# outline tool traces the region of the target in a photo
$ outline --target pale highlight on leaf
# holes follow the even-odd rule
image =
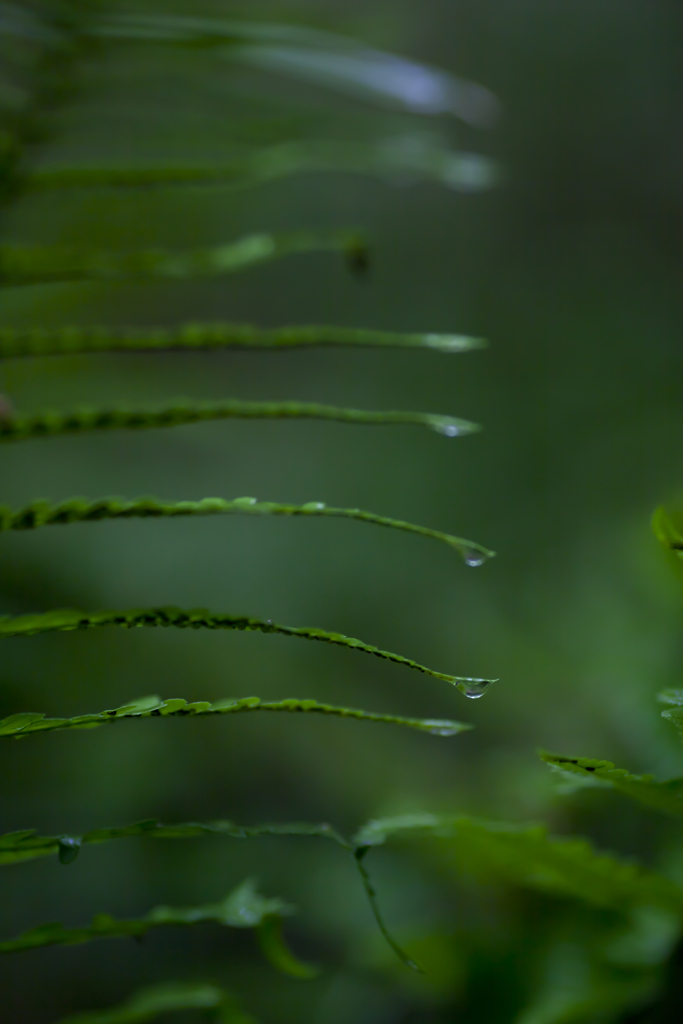
[[[171,982],[141,989],[124,1002],[113,1007],[71,1015],[60,1019],[56,1024],[146,1024],[157,1019],[162,1014],[195,1009],[211,1014],[211,1019],[220,1024],[256,1024],[256,1020],[241,1010],[231,994],[213,985],[188,982]]]
[[[653,809],[675,816],[683,816],[683,778],[678,778],[659,783],[652,775],[633,775],[624,769],[616,768],[612,762],[585,758],[573,759],[542,752],[539,757],[547,764],[571,779],[576,778],[580,784],[604,788],[611,788]]]
[[[440,863],[486,880],[500,881],[564,897],[571,897],[592,905],[621,910],[644,905],[659,906],[683,916],[683,889],[665,876],[607,854],[597,852],[587,840],[549,837],[544,827],[505,824],[460,817],[418,814],[377,820],[366,825],[353,839],[355,846],[375,846],[393,838],[431,836],[438,840],[434,852]]]
[[[318,516],[350,519],[371,523],[436,539],[459,552],[468,565],[476,565],[488,560],[495,553],[474,542],[439,531],[357,509],[334,508],[315,501],[297,505],[268,502],[249,497],[241,497],[235,499],[207,498],[197,501],[163,502],[153,498],[142,498],[129,501],[118,498],[104,498],[93,501],[77,498],[56,504],[38,501],[16,511],[0,505],[0,531],[35,529],[43,526],[116,519],[213,515],[230,514],[302,516]]]
[[[267,711],[301,713],[314,713],[405,726],[433,735],[452,736],[469,729],[470,725],[450,720],[423,719],[373,713],[362,710],[331,705],[308,699],[286,699],[279,701],[263,701],[256,696],[214,702],[188,702],[181,698],[164,700],[154,696],[141,698],[119,708],[70,718],[50,718],[38,713],[19,713],[0,720],[0,736],[13,736],[20,739],[31,733],[72,729],[91,729],[123,719],[151,717],[174,717],[224,715],[256,711]]]
[[[84,280],[147,279],[175,279],[225,275],[290,255],[326,251],[344,253],[354,267],[359,259],[368,260],[368,243],[356,232],[341,231],[337,232],[302,232],[286,234],[253,234],[220,246],[194,250],[170,250],[158,248],[133,251],[100,250],[72,247],[0,244],[0,279],[6,285],[25,285]]]
[[[405,411],[369,411],[290,401],[280,402],[253,402],[237,400],[206,402],[178,399],[166,405],[133,409],[123,407],[99,409],[83,408],[66,413],[49,411],[28,416],[11,415],[0,419],[0,442],[5,442],[118,429],[147,429],[177,426],[206,421],[232,419],[312,419],[364,425],[414,425],[426,427],[445,436],[454,437],[470,433],[479,429],[475,424],[444,415]]]
[[[280,349],[321,346],[328,347],[340,346],[363,348],[416,348],[448,353],[458,353],[486,347],[483,339],[457,334],[429,333],[411,334],[321,325],[306,325],[267,329],[248,324],[212,323],[188,323],[178,327],[122,328],[99,326],[89,327],[69,326],[52,328],[44,327],[26,328],[0,327],[0,358],[8,358],[121,351],[218,349],[227,348]]]
[[[69,631],[114,625],[126,628],[149,627],[168,627],[197,629],[258,631],[266,633],[273,633],[330,643],[346,647],[406,666],[454,685],[468,696],[479,697],[493,680],[454,676],[433,670],[401,655],[382,650],[352,637],[311,627],[292,627],[258,619],[210,612],[204,609],[185,610],[170,606],[154,608],[117,611],[88,612],[72,609],[63,609],[39,614],[0,618],[0,637],[28,636],[46,632]]]
[[[672,722],[683,742],[683,690],[677,690],[671,689],[662,692],[658,696],[658,700],[669,706],[666,710],[662,712],[662,717]]]

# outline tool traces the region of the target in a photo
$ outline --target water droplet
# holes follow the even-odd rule
[[[233,500],[231,504],[237,507],[249,507],[257,503],[258,498],[252,497],[241,497]]]
[[[469,548],[467,549],[461,550],[462,556],[466,564],[471,567],[476,567],[480,566],[486,562],[490,556],[486,552],[473,548]]]
[[[460,723],[447,720],[424,720],[422,724],[431,735],[442,736],[451,736],[455,735],[461,731],[462,727]]]
[[[494,680],[484,679],[473,678],[461,680],[457,683],[457,688],[469,698],[476,699],[482,697]]]
[[[433,430],[447,437],[455,437],[474,432],[479,429],[476,424],[466,421],[447,416],[432,416],[429,420],[429,424]]]
[[[58,855],[60,863],[66,865],[73,863],[76,859],[79,853],[82,839],[78,838],[65,836],[60,838],[58,848]]]
[[[302,511],[309,512],[319,511],[326,508],[326,504],[323,502],[318,502],[314,501],[306,503],[302,507]]]

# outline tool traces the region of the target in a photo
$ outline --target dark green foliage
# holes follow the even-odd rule
[[[186,983],[181,982],[154,986],[138,991],[122,1004],[110,1009],[74,1015],[60,1020],[57,1024],[144,1024],[170,1012],[198,1009],[204,1012],[209,1019],[221,1024],[255,1024],[254,1018],[244,1013],[231,995],[213,985]]]

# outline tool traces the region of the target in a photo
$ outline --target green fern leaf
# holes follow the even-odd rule
[[[241,1010],[231,994],[213,985],[187,982],[179,982],[152,986],[139,990],[123,1003],[108,1009],[75,1014],[61,1020],[56,1024],[145,1024],[166,1013],[197,1009],[211,1014],[211,1018],[219,1024],[256,1024],[255,1019]]]
[[[637,776],[617,767],[611,762],[583,758],[573,759],[541,752],[540,756],[543,761],[570,779],[575,779],[582,785],[611,788],[651,808],[676,816],[683,816],[683,778],[678,778],[659,783],[652,775]]]
[[[251,880],[246,880],[220,903],[184,908],[159,906],[140,919],[118,920],[107,914],[97,914],[89,926],[68,928],[59,923],[44,924],[31,929],[15,939],[0,943],[0,953],[8,953],[52,945],[74,945],[101,938],[144,936],[150,929],[169,926],[185,926],[209,922],[235,928],[258,928],[266,918],[293,913],[293,908],[278,899],[265,898],[259,894]]]
[[[333,841],[348,851],[352,847],[331,825],[294,822],[251,826],[241,826],[229,821],[192,822],[167,825],[152,819],[125,826],[94,829],[82,835],[40,836],[33,830],[18,831],[0,836],[0,865],[7,865],[46,856],[59,855],[61,862],[66,864],[75,862],[82,846],[129,838],[186,839],[220,835],[231,838],[243,839],[267,836],[303,836],[324,838]],[[62,850],[72,851],[74,855],[65,858]]]
[[[235,272],[289,255],[322,251],[341,252],[355,264],[363,253],[367,261],[368,244],[355,232],[342,231],[323,233],[302,232],[279,235],[271,234],[253,234],[224,245],[198,250],[167,250],[159,248],[126,252],[48,246],[0,244],[0,278],[7,286],[79,280],[109,280],[123,278],[148,278],[153,279],[216,276]]]
[[[116,351],[241,348],[293,348],[317,346],[378,347],[389,348],[422,348],[447,353],[457,353],[482,348],[486,344],[483,339],[453,334],[420,333],[416,334],[327,326],[308,325],[263,329],[249,325],[220,323],[189,323],[176,328],[158,327],[146,328],[79,327],[35,328],[0,327],[0,358],[7,358]]]
[[[267,703],[256,697],[250,697],[220,701],[215,703],[203,702],[188,702],[180,698],[163,701],[157,696],[138,699],[117,709],[69,718],[49,718],[42,715],[30,713],[18,713],[0,721],[0,736],[12,736],[22,738],[30,733],[71,729],[90,729],[127,718],[222,715],[254,711],[277,711],[303,713],[316,713],[376,722],[406,726],[432,735],[451,736],[471,728],[470,725],[450,720],[422,719],[372,713],[361,710],[320,703],[314,700],[288,699]]]
[[[370,822],[354,838],[353,843],[360,848],[374,846],[394,837],[426,835],[439,838],[438,855],[440,860],[483,878],[494,879],[564,897],[572,897],[593,905],[622,910],[641,905],[659,906],[683,915],[683,889],[664,876],[635,864],[596,851],[587,840],[549,837],[544,827],[515,825],[425,814],[416,814]]]
[[[22,185],[25,192],[75,188],[116,188],[194,186],[218,185],[223,188],[242,189],[304,173],[352,173],[373,176],[385,181],[407,174],[415,181],[432,181],[453,189],[463,188],[469,191],[490,188],[497,177],[495,163],[476,154],[459,152],[442,143],[426,139],[415,145],[413,136],[390,136],[369,141],[302,140],[259,148],[221,164],[123,165],[107,166],[100,165],[80,166],[57,165],[38,168],[23,178]]]
[[[279,625],[267,620],[211,613],[204,609],[184,610],[172,607],[135,609],[122,611],[86,612],[70,609],[57,610],[46,613],[14,617],[8,616],[0,618],[0,637],[28,636],[47,632],[68,631],[114,625],[125,628],[148,627],[204,628],[213,630],[228,629],[273,633],[325,642],[350,648],[405,666],[454,685],[469,697],[480,697],[494,680],[455,676],[438,672],[400,655],[385,651],[351,637],[314,628]]]
[[[473,541],[361,510],[329,507],[321,502],[309,502],[303,505],[295,505],[259,501],[251,496],[228,500],[217,498],[206,498],[199,501],[162,502],[154,498],[142,498],[131,501],[115,498],[104,498],[93,501],[77,498],[53,505],[43,501],[34,502],[20,510],[15,511],[0,505],[0,531],[33,529],[41,526],[124,518],[171,517],[193,515],[234,514],[306,516],[325,516],[358,520],[418,534],[438,540],[457,550],[468,565],[479,565],[495,554]]]
[[[479,429],[475,424],[449,416],[409,411],[368,411],[289,401],[283,402],[255,402],[236,400],[217,402],[204,402],[178,399],[161,407],[91,409],[78,409],[68,413],[48,412],[22,417],[7,414],[0,417],[0,442],[45,438],[51,436],[117,429],[144,429],[177,426],[204,421],[227,419],[310,419],[334,421],[353,424],[392,425],[401,424],[425,426],[445,436],[452,437],[470,433]]]

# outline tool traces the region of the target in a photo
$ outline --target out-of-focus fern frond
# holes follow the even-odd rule
[[[307,325],[270,329],[262,329],[249,325],[222,323],[194,323],[175,328],[124,328],[90,327],[28,328],[0,327],[0,358],[59,355],[120,351],[243,348],[272,348],[277,349],[322,346],[421,348],[447,353],[457,353],[485,347],[485,340],[461,335],[428,333],[412,334],[328,326]]]
[[[224,188],[242,189],[302,173],[340,172],[367,175],[392,183],[436,182],[458,191],[471,192],[489,188],[496,184],[497,176],[495,165],[484,157],[477,154],[455,150],[419,134],[390,135],[376,141],[342,141],[304,140],[279,144],[255,150],[220,164],[50,165],[36,168],[21,181],[24,191],[37,191],[74,188],[120,188],[218,185]]]
[[[235,400],[208,402],[177,399],[163,406],[130,409],[122,407],[100,409],[77,409],[71,412],[45,412],[28,416],[5,415],[0,418],[0,442],[45,438],[57,435],[116,429],[144,429],[174,426],[219,419],[314,419],[366,425],[415,425],[424,426],[447,437],[454,437],[478,431],[479,427],[468,421],[445,415],[407,411],[376,411],[342,408],[318,404],[292,401],[258,402]]]
[[[665,876],[607,854],[598,853],[586,839],[549,837],[544,827],[514,825],[426,814],[417,814],[372,821],[357,833],[353,841],[358,848],[374,846],[396,837],[431,836],[438,839],[437,854],[439,861],[481,878],[498,880],[564,897],[572,897],[593,905],[621,910],[644,905],[658,906],[683,916],[683,889]]]
[[[3,243],[0,247],[0,280],[6,285],[25,285],[78,280],[109,280],[125,278],[146,279],[174,279],[190,277],[218,276],[235,272],[290,255],[322,251],[341,252],[354,264],[361,258],[367,260],[367,242],[354,231],[312,232],[303,231],[286,234],[252,234],[230,243],[205,249],[189,250],[169,250],[158,248],[125,252],[68,247]]]
[[[18,831],[0,836],[0,864],[5,865],[57,854],[62,864],[74,863],[83,844],[87,845],[128,838],[187,839],[211,836],[220,836],[242,839],[270,836],[303,836],[325,838],[333,841],[348,851],[351,845],[329,824],[293,823],[282,823],[253,826],[241,826],[229,821],[194,822],[166,825],[152,819],[125,826],[95,829],[80,835],[40,836],[33,830]]]
[[[252,711],[275,711],[324,714],[355,719],[407,726],[433,735],[452,736],[472,727],[466,724],[450,720],[422,719],[367,712],[363,710],[320,703],[314,700],[290,698],[279,701],[263,701],[257,697],[238,698],[214,702],[189,702],[179,698],[164,701],[156,696],[141,698],[119,708],[71,718],[50,718],[38,713],[19,713],[0,720],[0,736],[13,736],[21,738],[30,733],[59,730],[93,728],[125,718],[187,716],[223,715]]]
[[[178,982],[152,986],[139,990],[123,1003],[106,1009],[75,1014],[59,1020],[56,1024],[146,1024],[163,1014],[194,1009],[206,1012],[218,1024],[257,1024],[256,1019],[243,1011],[230,993],[213,985],[188,982]]]
[[[427,116],[449,114],[480,127],[490,125],[496,118],[499,108],[497,99],[484,87],[429,66],[371,48],[353,39],[300,26],[172,16],[124,15],[93,22],[90,32],[102,36],[196,47],[211,47],[221,54],[259,68],[312,82],[368,102]]]
[[[0,942],[0,953],[12,953],[52,945],[75,945],[103,938],[126,937],[141,938],[151,929],[170,926],[186,926],[209,922],[235,928],[257,928],[268,925],[269,919],[292,913],[294,909],[279,899],[265,898],[258,893],[252,880],[246,880],[221,902],[186,908],[159,906],[140,919],[118,920],[105,913],[97,914],[89,926],[68,928],[60,923],[51,923],[35,927],[13,940]],[[266,954],[275,946],[275,938],[269,928],[269,943],[261,943]],[[277,960],[272,954],[270,960],[281,969],[286,959]]]
[[[385,651],[348,636],[315,628],[280,625],[271,621],[219,613],[211,613],[204,609],[183,610],[175,607],[164,607],[118,611],[88,612],[71,609],[57,610],[41,614],[0,617],[0,637],[29,636],[49,632],[94,628],[111,625],[129,628],[157,626],[194,629],[260,631],[325,642],[346,647],[406,666],[425,674],[452,684],[468,696],[480,697],[494,680],[455,676],[438,672],[400,655]]]
[[[321,502],[310,502],[303,505],[296,505],[267,502],[250,497],[242,497],[228,501],[218,498],[206,498],[199,501],[163,502],[153,498],[143,498],[131,501],[115,498],[105,498],[92,501],[77,498],[52,505],[44,501],[34,502],[22,509],[15,511],[0,505],[0,531],[34,529],[42,526],[116,519],[226,514],[306,516],[324,516],[357,520],[417,534],[438,540],[457,550],[469,566],[479,565],[495,554],[475,542],[438,531],[356,509],[345,509],[330,507]]]
[[[579,786],[611,788],[651,808],[676,816],[683,816],[683,778],[672,779],[665,782],[659,782],[651,775],[638,776],[630,774],[627,770],[618,768],[611,762],[584,758],[573,759],[542,752],[540,756],[549,766],[562,774],[570,785],[575,779]]]

